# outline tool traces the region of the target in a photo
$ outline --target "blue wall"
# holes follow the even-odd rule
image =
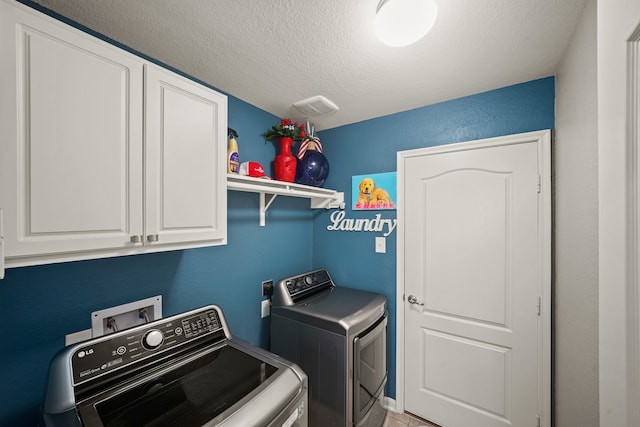
[[[395,171],[397,151],[554,128],[555,85],[553,76],[496,90],[319,132],[325,154],[330,162],[331,171],[325,186],[345,193],[347,218],[373,218],[379,212],[383,218],[396,219],[396,211],[351,211],[351,176]],[[313,265],[326,267],[338,284],[379,292],[387,296],[389,303],[389,378],[386,395],[395,397],[396,252],[396,232],[387,238],[385,254],[374,253],[374,239],[384,233],[364,232],[329,231],[326,226],[331,225],[330,212],[321,212],[314,220]]]

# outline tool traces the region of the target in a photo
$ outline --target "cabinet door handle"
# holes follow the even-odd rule
[[[150,242],[157,242],[159,239],[158,234],[147,235],[147,241]]]
[[[131,243],[141,243],[142,241],[142,236],[140,235],[132,235],[130,239]]]

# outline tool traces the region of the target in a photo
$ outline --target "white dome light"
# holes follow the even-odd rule
[[[430,31],[434,24],[437,16],[437,6],[434,0],[381,0],[378,6],[374,24],[376,34],[381,41],[387,45],[397,47],[406,46],[416,42],[426,35]]]

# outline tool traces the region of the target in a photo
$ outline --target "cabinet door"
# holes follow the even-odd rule
[[[145,64],[145,240],[145,244],[158,245],[177,243],[192,243],[206,245],[226,242],[226,170],[224,161],[226,153],[227,100],[225,96],[171,72]]]
[[[10,265],[12,257],[35,256],[127,247],[131,245],[129,236],[142,234],[142,61],[134,56],[28,8],[0,1],[0,132],[0,207],[4,210],[6,255]]]

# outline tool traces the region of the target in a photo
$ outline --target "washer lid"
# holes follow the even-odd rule
[[[385,296],[372,292],[342,287],[335,287],[293,306],[272,307],[272,314],[284,317],[344,335],[351,334],[356,334],[367,328],[376,320],[386,313],[387,307],[387,300]]]
[[[165,368],[145,373],[144,377],[139,377],[98,394],[77,404],[80,415],[86,425],[125,426],[155,425],[159,426],[268,425],[288,405],[306,394],[306,377],[301,376],[291,364],[286,364],[269,353],[230,341],[225,345],[206,350],[182,360],[178,358],[168,363]]]

